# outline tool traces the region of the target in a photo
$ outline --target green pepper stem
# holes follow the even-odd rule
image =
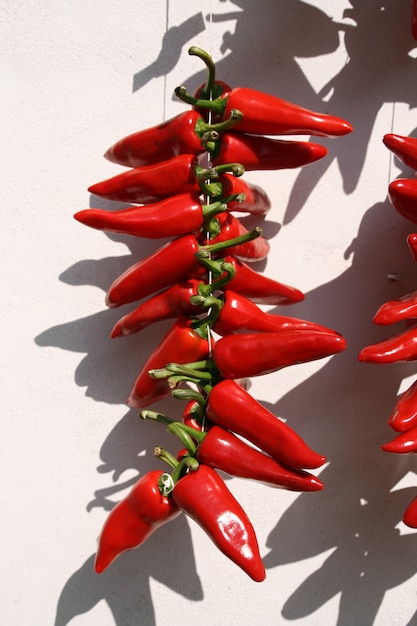
[[[200,408],[204,409],[206,404],[206,400],[204,396],[196,390],[190,389],[178,389],[173,391],[172,395],[177,399],[188,400],[194,400],[198,404]]]
[[[191,46],[188,51],[188,55],[196,56],[202,60],[205,63],[207,72],[206,81],[204,86],[202,90],[203,95],[210,99],[217,96],[216,91],[216,68],[212,58],[207,52],[200,48],[196,46]]]
[[[219,265],[219,261],[211,261],[216,264],[216,273],[221,273],[221,276],[210,284],[201,284],[197,289],[199,295],[206,298],[216,291],[221,289],[229,282],[235,277],[236,271],[235,267],[230,263],[221,260]]]
[[[153,420],[165,425],[168,425],[176,421],[161,413],[150,410],[143,410],[139,413],[139,417],[144,420],[149,419]]]
[[[228,118],[219,122],[214,123],[206,122],[202,119],[198,120],[195,129],[196,134],[198,135],[203,144],[209,141],[217,141],[219,138],[219,134],[228,130],[240,123],[243,118],[243,113],[237,109],[232,109],[229,114]]]
[[[215,253],[226,249],[231,247],[245,243],[255,239],[262,235],[262,227],[255,227],[254,229],[237,237],[227,240],[211,244],[208,244],[200,247],[199,251],[195,255],[199,261],[202,258],[206,257],[212,253]]]
[[[187,364],[185,365],[175,363],[171,363],[166,365],[166,369],[170,371],[173,375],[179,375],[189,377],[192,379],[210,380],[212,375],[208,372],[198,369],[194,369]]]
[[[227,98],[221,98],[210,99],[196,98],[189,94],[185,86],[182,85],[175,88],[174,92],[177,97],[182,101],[193,106],[195,108],[202,109],[206,109],[219,115],[223,116],[226,106],[227,102]]]
[[[194,437],[194,430],[197,434],[201,432],[195,429],[188,429],[187,427],[177,422],[167,425],[167,431],[177,436],[185,447],[191,456],[195,456],[197,451],[197,447],[194,442],[192,437]],[[192,431],[192,435],[188,432],[190,430]]]
[[[173,468],[177,468],[178,462],[172,454],[160,446],[156,446],[154,449],[154,456],[160,459],[165,462]]]
[[[199,462],[193,456],[189,456],[183,458],[178,464],[174,470],[171,475],[174,485],[181,479],[184,474],[189,472],[198,470]]]

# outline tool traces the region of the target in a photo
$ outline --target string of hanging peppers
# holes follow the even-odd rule
[[[384,340],[365,347],[359,353],[358,357],[361,362],[380,364],[417,361],[417,290],[394,300],[384,302],[373,317],[374,324],[387,326],[405,321],[406,327]],[[393,453],[404,454],[417,452],[417,379],[398,399],[388,420],[388,424],[397,434],[392,441],[381,446],[382,450]],[[398,213],[411,222],[417,225],[417,179],[402,177],[389,183],[388,194],[391,203]],[[383,137],[383,144],[403,163],[417,173],[417,139],[395,134],[388,134]],[[417,495],[405,510],[402,521],[411,528],[417,528]],[[407,243],[413,257],[417,262],[417,234],[413,233],[407,237]],[[415,13],[417,18],[417,3],[414,3]]]
[[[326,457],[312,450],[291,427],[260,404],[245,388],[242,379],[278,371],[283,367],[327,357],[345,349],[345,339],[335,331],[306,320],[263,312],[259,304],[287,305],[305,298],[300,290],[263,275],[251,268],[249,263],[266,258],[271,247],[259,227],[248,232],[234,213],[248,213],[263,218],[272,206],[265,190],[241,178],[246,170],[300,168],[325,156],[327,148],[312,141],[276,138],[281,135],[343,136],[353,130],[346,120],[308,110],[268,94],[245,88],[232,88],[216,79],[214,62],[204,51],[194,46],[188,51],[206,63],[207,81],[192,96],[183,85],[175,93],[190,109],[163,123],[125,137],[106,150],[105,158],[130,169],[89,187],[91,194],[132,205],[114,212],[93,208],[75,213],[76,220],[93,228],[149,238],[174,238],[157,251],[132,265],[110,285],[105,298],[109,308],[145,300],[118,320],[111,332],[112,338],[137,333],[161,319],[174,319],[172,327],[149,357],[132,386],[127,405],[141,409],[141,417],[161,424],[178,439],[182,449],[175,454],[156,446],[154,456],[166,463],[170,471],[154,470],[140,478],[127,497],[121,500],[108,515],[99,539],[95,568],[102,573],[120,553],[139,546],[159,527],[184,512],[205,530],[217,547],[255,581],[263,581],[266,575],[253,525],[217,470],[288,490],[309,492],[322,490],[322,481],[307,470],[321,467]],[[170,395],[179,401],[180,417],[176,419],[146,408]]]

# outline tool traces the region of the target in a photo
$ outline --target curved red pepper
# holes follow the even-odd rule
[[[224,302],[219,315],[214,324],[213,329],[216,333],[222,336],[240,332],[272,332],[300,330],[337,333],[321,325],[315,323],[292,317],[267,313],[258,307],[255,303],[241,295],[236,293],[231,290],[227,290],[224,295]]]
[[[115,211],[92,208],[78,212],[73,216],[77,221],[96,229],[127,234],[135,236],[153,239],[175,237],[200,230],[204,222],[205,213],[209,207],[202,204],[197,193],[186,193],[175,195],[157,202],[143,206],[133,206]]]
[[[260,304],[285,305],[302,301],[305,295],[299,290],[294,287],[279,282],[255,271],[242,261],[230,255],[225,255],[224,260],[233,265],[236,273],[234,277],[225,285],[224,290],[231,290],[242,295],[256,303]]]
[[[347,344],[343,337],[332,332],[321,332],[309,330],[289,330],[285,331],[251,334],[228,335],[217,341],[214,347],[213,358],[217,368],[223,377],[232,379],[264,375],[292,365],[308,362],[329,356],[344,350]]]
[[[127,402],[130,407],[143,408],[168,396],[171,392],[167,379],[157,379],[150,376],[149,371],[162,368],[169,363],[173,362],[183,364],[207,359],[210,347],[208,340],[199,335],[192,327],[192,320],[182,316],[174,324],[147,360],[133,386]]]
[[[199,248],[198,242],[195,235],[189,234],[169,242],[150,255],[139,261],[130,267],[111,284],[106,296],[106,304],[110,307],[115,307],[135,301],[185,280],[194,273],[198,273],[200,267],[194,256]]]
[[[90,186],[88,192],[112,200],[142,204],[156,202],[164,198],[181,193],[199,193],[199,189],[195,175],[195,169],[197,165],[197,159],[194,155],[184,154],[155,164],[132,169]]]
[[[408,506],[405,512],[402,520],[405,524],[411,528],[417,528],[417,497],[415,497]],[[417,31],[415,37],[417,40]]]
[[[278,462],[295,469],[312,468],[318,468],[326,461],[325,457],[313,451],[293,429],[264,407],[247,392],[234,381],[226,379],[215,385],[209,393],[206,410],[206,414],[210,421],[243,437],[255,445]]]
[[[219,426],[214,425],[209,428],[208,432],[194,435],[197,440],[198,444],[195,456],[199,462],[218,470],[226,472],[232,476],[258,481],[268,485],[294,491],[317,491],[323,489],[323,484],[318,478],[307,472],[290,468],[285,466],[246,443],[231,432]]]
[[[134,133],[118,141],[106,151],[104,157],[114,163],[135,168],[153,164],[172,158],[181,154],[189,154],[198,155],[205,151],[201,138],[206,129],[207,124],[196,110],[188,110],[160,124]]]
[[[358,357],[359,361],[381,364],[413,361],[417,360],[417,325],[415,325],[404,331],[400,332],[385,340],[368,346],[362,349]]]
[[[417,171],[417,139],[412,137],[408,137],[395,134],[386,134],[383,138],[384,145],[400,159],[404,164]]]
[[[389,199],[395,209],[405,218],[412,222],[417,223],[417,179],[398,179],[390,183],[388,190]]]
[[[263,216],[267,214],[271,207],[271,202],[265,191],[257,185],[247,182],[241,177],[234,176],[229,174],[224,174],[219,177],[219,181],[223,189],[222,196],[229,197],[238,194],[244,194],[245,198],[242,202],[233,200],[228,203],[228,211],[246,212],[255,215]]]
[[[395,437],[392,441],[381,446],[382,450],[388,452],[404,454],[417,452],[417,426],[412,428],[411,428],[404,432],[402,432]]]
[[[264,260],[267,256],[270,250],[270,244],[264,237],[260,236],[255,239],[242,244],[237,245],[226,248],[226,252],[235,256],[244,261],[249,262]],[[216,216],[221,232],[208,242],[204,241],[204,243],[213,243],[224,242],[249,232],[240,221],[229,212],[223,212]]]
[[[248,516],[229,490],[221,477],[211,468],[201,464],[197,470],[189,472],[176,483],[172,493],[172,497],[175,503],[205,531],[219,549],[254,580],[259,583],[264,580],[266,576],[260,553],[256,535]]]
[[[238,126],[239,131],[260,135],[293,135],[300,134],[333,137],[345,135],[352,132],[353,128],[348,122],[340,118],[321,113],[315,112],[284,100],[275,96],[245,87],[237,87],[222,96],[217,103],[207,103],[208,108],[220,111],[223,119],[227,119],[232,109],[238,109],[243,113],[243,117]]]
[[[223,134],[217,155],[213,155],[213,166],[234,162],[241,163],[246,171],[261,170],[274,170],[300,167],[314,162],[324,157],[327,153],[327,149],[323,145],[308,142],[272,139],[267,137],[250,135],[237,132],[227,132]]]
[[[389,325],[403,320],[417,317],[417,290],[400,298],[386,302],[377,311],[373,319],[373,323],[380,325]]]
[[[163,474],[161,470],[154,470],[141,477],[127,496],[120,501],[112,510],[106,520],[100,535],[95,563],[95,571],[100,574],[123,552],[138,547],[144,543],[156,529],[178,516],[181,511],[171,498],[162,495],[158,487],[158,481]]]
[[[412,35],[415,40],[417,40],[417,0],[413,0],[412,9],[412,14],[411,29]]]
[[[400,432],[404,432],[416,427],[417,427],[417,379],[401,396],[397,402],[391,415],[388,421],[389,425],[396,431]]]
[[[142,330],[153,323],[161,320],[183,316],[195,316],[205,312],[201,306],[193,305],[190,301],[191,297],[198,295],[198,286],[204,282],[197,279],[190,279],[186,281],[168,288],[142,303],[139,307],[122,317],[113,328],[110,336],[113,338],[133,334]]]

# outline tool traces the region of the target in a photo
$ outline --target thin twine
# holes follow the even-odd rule
[[[212,4],[211,0],[210,0],[209,15],[209,53],[212,57]],[[212,356],[213,341],[211,327],[208,330],[208,345],[209,355]],[[211,285],[213,281],[212,270],[208,270],[208,284]],[[212,165],[211,155],[209,151],[208,156],[208,167],[211,169]],[[213,114],[211,110],[209,110],[208,119],[208,123],[211,124],[212,122],[212,116]],[[210,205],[210,197],[206,195],[205,199],[205,203]],[[213,98],[213,94],[211,91],[209,94],[209,99],[212,100]],[[206,239],[209,240],[209,232],[206,232]],[[206,315],[210,314],[211,309],[209,309]],[[209,259],[211,259],[211,253],[209,253]]]

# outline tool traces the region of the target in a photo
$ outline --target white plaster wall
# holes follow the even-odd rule
[[[387,200],[387,184],[404,171],[381,143],[384,133],[412,134],[417,126],[417,68],[410,31],[411,0],[336,0],[184,1],[82,0],[4,0],[0,5],[1,64],[1,336],[2,451],[1,456],[1,555],[2,625],[7,626],[154,626],[204,624],[223,626],[251,623],[354,626],[416,625],[417,535],[401,523],[402,512],[417,491],[416,460],[382,453],[379,446],[392,437],[386,422],[397,395],[414,378],[415,365],[383,367],[360,365],[355,358],[361,347],[387,335],[387,330],[372,326],[372,316],[381,303],[416,289],[417,271],[404,239],[415,228],[394,211]],[[101,155],[119,137],[161,121],[185,109],[170,96],[179,83],[195,88],[203,76],[200,62],[186,53],[192,43],[210,51],[218,66],[218,78],[235,85],[247,85],[350,120],[356,130],[350,137],[324,141],[330,152],[325,160],[301,171],[247,173],[247,179],[262,185],[274,201],[263,228],[273,247],[263,272],[306,292],[305,302],[284,311],[339,329],[349,342],[346,352],[327,360],[291,368],[254,380],[251,393],[288,422],[330,461],[319,473],[327,488],[320,494],[291,494],[235,479],[228,484],[252,517],[267,569],[267,581],[256,585],[219,553],[199,528],[183,516],[155,535],[140,549],[122,556],[103,576],[95,575],[92,568],[97,536],[112,504],[121,498],[134,476],[160,466],[151,455],[155,444],[173,445],[161,427],[143,422],[123,404],[141,364],[170,325],[162,322],[130,340],[109,340],[108,333],[122,313],[105,309],[104,293],[112,280],[133,262],[161,244],[108,236],[75,223],[71,215],[91,203],[86,187],[119,171]],[[166,400],[159,408],[169,412],[173,405]],[[398,274],[399,281],[388,281],[387,274]]]

